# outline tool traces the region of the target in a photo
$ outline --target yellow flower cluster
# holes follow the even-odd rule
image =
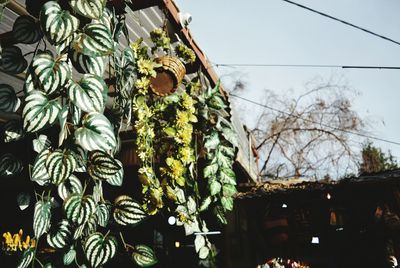
[[[137,65],[139,73],[143,75],[152,77],[156,77],[157,73],[155,70],[155,68],[160,67],[160,64],[157,64],[157,63],[150,59],[147,59],[141,58],[137,61]]]
[[[29,248],[33,248],[36,247],[36,241],[35,239],[31,239],[29,235],[27,236],[25,240],[24,241],[22,237],[23,235],[23,231],[21,228],[18,233],[13,235],[12,236],[10,232],[3,233],[4,242],[2,243],[5,245],[5,249],[8,251],[15,251],[19,250],[20,251],[25,250]]]

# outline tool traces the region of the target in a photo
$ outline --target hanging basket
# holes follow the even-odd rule
[[[178,58],[169,56],[165,56],[155,59],[157,63],[163,65],[157,69],[157,75],[155,78],[151,78],[151,88],[154,93],[160,96],[166,96],[171,94],[175,91],[182,81],[185,75],[186,71],[185,67],[181,61]]]

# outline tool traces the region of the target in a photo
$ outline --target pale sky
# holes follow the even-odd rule
[[[193,19],[189,26],[192,34],[211,62],[216,63],[302,64],[357,65],[400,66],[400,46],[287,3],[281,0],[251,0],[247,1],[231,0],[175,0],[181,10],[192,14]],[[357,112],[373,121],[373,135],[400,143],[400,70],[365,70],[325,68],[312,68],[304,69],[281,67],[252,68],[248,67],[226,68],[219,67],[215,70],[222,76],[235,71],[245,74],[245,79],[248,83],[248,89],[242,96],[258,101],[262,96],[261,92],[267,88],[279,92],[292,89],[296,92],[303,92],[305,83],[318,76],[327,78],[334,74],[344,77],[352,88],[362,94],[354,101]],[[400,0],[295,0],[294,1],[352,23],[400,42]],[[373,141],[384,150],[390,149],[395,156],[400,160],[400,146]]]

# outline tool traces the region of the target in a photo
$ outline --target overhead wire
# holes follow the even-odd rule
[[[331,126],[330,125],[314,121],[297,115],[293,115],[292,113],[286,112],[268,105],[257,102],[237,95],[235,94],[231,94],[228,96],[234,97],[253,104],[273,111],[290,116],[292,116],[301,120],[311,123],[320,125],[324,127],[330,128],[330,129],[350,134],[366,138],[383,142],[395,145],[399,145],[400,147],[400,142],[398,142],[382,138],[353,131]]]
[[[396,70],[400,70],[400,66],[379,66],[351,65],[338,65],[316,64],[273,64],[253,63],[214,63],[213,65],[217,67],[283,67],[306,68],[331,68],[354,69],[381,69]]]
[[[398,45],[400,45],[400,42],[397,41],[390,38],[374,32],[365,28],[361,27],[349,22],[343,20],[325,13],[321,12],[301,4],[294,2],[290,0],[281,0],[288,3],[299,7],[310,11],[333,20],[337,21],[346,25],[362,31],[380,38]]]

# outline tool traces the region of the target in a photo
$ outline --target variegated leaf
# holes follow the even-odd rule
[[[115,208],[113,214],[114,220],[119,224],[123,226],[134,226],[138,224],[146,218],[147,216],[140,204],[132,199],[131,197],[126,195],[118,196],[114,202]]]
[[[70,265],[75,259],[76,257],[76,252],[74,248],[69,249],[64,255],[63,258],[63,264],[66,266]]]
[[[38,240],[44,233],[47,233],[50,227],[51,211],[51,203],[47,201],[38,201],[35,205],[33,221],[33,228],[35,236]]]
[[[121,168],[118,171],[115,175],[111,176],[105,180],[111,185],[116,186],[121,186],[123,183],[123,179],[124,173],[123,166],[122,162],[117,159],[115,159],[115,160]]]
[[[102,57],[93,57],[82,54],[75,51],[72,52],[72,57],[70,57],[72,63],[76,70],[81,73],[86,73],[96,75],[102,77],[105,69],[105,66],[104,61]]]
[[[81,194],[83,191],[82,183],[81,182],[75,175],[72,175],[63,182],[58,185],[58,194],[62,200],[64,200],[68,198],[71,194]]]
[[[3,154],[0,158],[0,177],[9,177],[17,175],[22,172],[23,168],[23,163],[19,160],[13,155],[9,153],[5,153],[7,154]]]
[[[41,152],[38,155],[35,160],[31,174],[31,180],[37,183],[42,186],[48,184],[50,181],[50,177],[47,171],[46,165],[46,161],[51,152],[50,149],[46,149]]]
[[[4,135],[4,139],[5,143],[11,142],[13,141],[17,141],[24,137],[24,133],[22,125],[22,121],[18,120],[10,120],[12,121],[8,121],[3,127]]]
[[[103,13],[104,7],[105,9],[106,0],[70,0],[70,4],[74,11],[83,16],[87,17],[91,19],[97,19],[101,17]]]
[[[43,34],[40,28],[40,26],[35,20],[35,19],[30,16],[26,15],[20,15],[15,21],[13,27],[13,36],[15,40],[19,43],[30,44],[36,43],[37,42],[42,38]]]
[[[84,54],[88,56],[92,56],[96,57],[101,56],[108,56],[114,52],[114,42],[111,33],[105,25],[97,23],[92,23],[85,26],[82,33],[78,34],[73,42],[72,47],[76,52]]]
[[[53,56],[50,52],[43,52],[38,54],[33,58],[32,63],[31,71],[33,76],[37,80],[41,90],[48,94],[52,94],[64,86],[65,86],[68,80],[71,76],[72,71],[67,61],[67,55],[65,54],[55,58]]]
[[[69,178],[76,167],[76,160],[74,155],[71,151],[58,149],[48,155],[45,163],[47,171],[51,179],[52,183],[57,185],[64,181],[65,179]]]
[[[0,84],[0,112],[10,113],[15,112],[17,111],[21,103],[14,90],[12,87],[6,84]]]
[[[23,253],[19,262],[16,267],[19,268],[27,268],[31,263],[34,258],[35,254],[35,248],[31,248],[33,247],[26,249]]]
[[[34,91],[25,98],[26,103],[23,110],[24,128],[27,132],[36,132],[44,128],[45,126],[53,124],[56,120],[61,109],[61,105],[55,100],[49,100],[44,93],[38,91]]]
[[[49,1],[43,5],[40,14],[40,18],[41,26],[46,35],[48,39],[51,43],[56,45],[61,43],[74,33],[78,29],[79,25],[79,20],[71,14],[66,10],[62,10],[59,4],[55,1]]]
[[[116,239],[112,236],[105,236],[100,233],[94,233],[87,238],[83,246],[84,252],[87,259],[93,268],[96,268],[101,266],[108,262],[112,258],[113,258],[116,252],[118,245]]]
[[[107,98],[107,94],[108,88],[104,81],[101,77],[89,74],[85,74],[81,80],[78,83],[71,80],[68,85],[68,93],[70,98],[74,104],[82,110],[86,112],[103,112]]]
[[[96,212],[96,204],[92,196],[89,195],[83,196],[80,194],[71,194],[64,202],[63,209],[67,218],[73,222],[80,225],[86,223],[91,215]]]
[[[2,50],[0,60],[0,70],[2,70],[5,72],[13,74],[19,74],[23,72],[24,72],[28,65],[27,61],[24,57],[20,48],[16,46],[9,46],[11,47],[6,47],[2,48]]]
[[[59,222],[54,230],[54,231],[47,235],[47,243],[52,247],[57,249],[61,249],[63,248],[69,243],[71,235],[71,228],[70,224],[67,219],[66,221],[65,219],[60,222]]]
[[[60,126],[60,130],[59,137],[58,146],[60,147],[63,143],[68,137],[69,133],[69,131],[67,123],[67,119],[69,110],[67,105],[65,106],[64,106],[60,112],[58,117]]]
[[[136,245],[135,248],[134,252],[132,254],[132,260],[140,267],[149,267],[155,265],[158,261],[153,250],[149,247],[145,245]]]
[[[43,134],[42,134],[37,138],[32,141],[33,145],[33,150],[38,153],[42,152],[45,149],[49,148],[51,145],[51,143],[47,136]]]
[[[102,227],[106,227],[109,221],[111,212],[110,213],[111,208],[111,204],[107,203],[99,203],[97,207],[96,213],[98,221],[98,224]]]
[[[98,150],[105,151],[110,150],[116,146],[116,138],[111,125],[108,119],[102,114],[95,112],[91,112],[86,115],[82,120],[82,127],[81,127],[75,131],[75,137],[76,141],[80,146],[88,151]]]
[[[88,165],[88,172],[90,176],[94,179],[103,180],[107,180],[116,175],[122,168],[118,162],[110,155],[104,152],[96,150],[89,154]]]

